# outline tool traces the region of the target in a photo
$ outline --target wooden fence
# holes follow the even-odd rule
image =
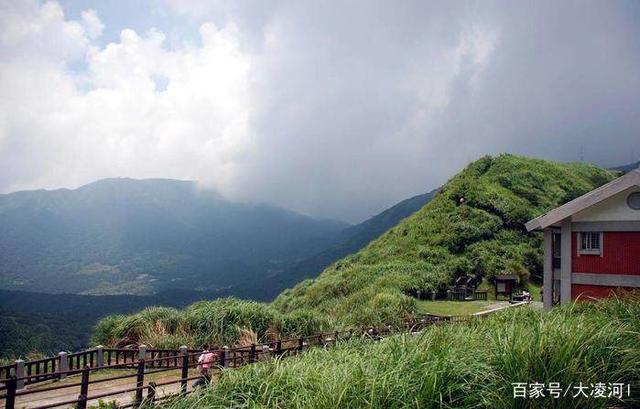
[[[131,403],[121,405],[120,408],[135,407],[168,399],[177,395],[158,396],[158,387],[179,384],[179,396],[192,392],[188,385],[190,381],[201,378],[200,374],[189,376],[189,369],[196,368],[198,358],[203,351],[184,348],[176,349],[148,349],[141,345],[138,349],[97,348],[67,355],[62,352],[59,356],[23,363],[24,373],[20,373],[20,363],[0,368],[0,399],[5,399],[5,409],[14,409],[16,405],[16,398],[70,388],[78,388],[79,392],[78,397],[64,401],[31,407],[35,409],[46,409],[56,407],[74,405],[79,409],[85,409],[88,403],[126,393],[136,394]],[[233,348],[222,347],[213,351],[217,358],[216,372],[270,359],[295,356],[312,347],[331,347],[342,341],[356,337],[374,340],[399,332],[418,332],[429,326],[446,323],[467,321],[475,318],[468,316],[456,316],[440,317],[428,315],[413,321],[406,321],[403,328],[396,328],[389,326],[323,333],[298,338],[278,339],[273,342]],[[135,387],[103,393],[90,394],[91,387],[97,384],[127,378],[135,379]],[[180,375],[168,381],[157,383],[149,381],[145,384],[145,378],[152,374],[180,370]],[[78,381],[29,389],[24,386],[47,380],[56,380],[71,376],[79,377]],[[118,369],[135,370],[135,373],[92,379],[92,375],[101,371]]]

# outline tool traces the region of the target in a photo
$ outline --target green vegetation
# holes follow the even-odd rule
[[[411,215],[420,209],[434,197],[437,192],[437,189],[430,192],[407,199],[372,217],[359,224],[345,229],[340,235],[338,243],[319,253],[303,260],[277,276],[277,280],[283,285],[282,289],[295,285],[305,278],[315,277],[332,263],[350,254],[355,253],[366,246],[372,241],[388,230],[396,225],[403,219]]]
[[[306,280],[290,290],[286,290],[275,300],[274,305],[285,312],[308,308],[320,311],[346,324],[366,323],[377,324],[396,322],[416,313],[418,306],[415,300],[405,295],[404,291],[412,289],[439,290],[460,275],[473,275],[485,281],[500,273],[517,274],[523,286],[527,280],[542,281],[542,257],[541,234],[528,234],[523,226],[528,220],[593,189],[613,179],[617,173],[582,163],[565,164],[504,154],[494,158],[484,157],[474,162],[444,185],[432,201],[360,251],[333,264],[314,280]]]
[[[637,387],[640,377],[640,298],[636,297],[626,301],[612,299],[596,303],[561,307],[548,314],[530,307],[515,308],[472,323],[432,327],[418,337],[401,335],[373,344],[366,341],[347,342],[334,349],[315,349],[299,357],[252,365],[236,370],[225,371],[216,386],[201,393],[176,401],[169,405],[170,409],[246,407],[299,408],[360,407],[385,408],[417,407],[428,408],[582,408],[637,407],[640,403]],[[531,399],[513,399],[513,382],[536,383],[559,382],[562,387],[568,388],[581,382],[585,385],[614,382],[632,385],[632,398],[625,397],[623,402],[605,398],[572,398],[574,389],[567,397]]]
[[[30,357],[37,360],[41,355],[51,356],[61,351],[78,351],[86,344],[87,333],[91,330],[91,326],[84,323],[81,316],[49,314],[24,314],[7,311],[0,308],[0,358],[21,358]],[[81,334],[80,330],[84,330],[85,334]]]
[[[134,283],[126,281],[116,285],[111,283],[110,279],[115,279],[127,269],[96,262],[85,265],[78,272],[81,281],[106,276],[89,292],[101,294],[129,294],[125,295],[103,295],[99,296],[72,294],[59,295],[18,291],[0,290],[0,314],[21,317],[0,324],[4,336],[0,343],[0,357],[15,358],[37,350],[47,356],[62,350],[79,350],[87,345],[93,325],[99,318],[112,314],[132,313],[150,305],[161,305],[171,307],[182,307],[199,300],[232,296],[257,300],[270,300],[284,288],[295,285],[305,277],[316,276],[328,265],[346,255],[358,251],[382,233],[419,209],[430,200],[435,192],[431,192],[408,199],[357,225],[345,229],[328,249],[296,263],[292,267],[276,273],[262,274],[268,267],[263,268],[258,277],[254,277],[248,282],[242,282],[242,277],[235,274],[239,264],[227,265],[224,272],[233,277],[237,285],[204,292],[201,288],[184,290],[176,289],[163,290],[153,295],[133,296],[134,292],[145,292],[145,287],[138,281],[151,278],[147,275],[138,275]],[[176,209],[177,205],[162,197],[162,190],[180,189],[189,185],[180,182],[170,181],[156,181],[155,191],[153,181],[121,181],[111,181],[114,189],[125,189],[129,183],[140,184],[147,197],[157,197],[157,202],[170,209]],[[22,204],[14,203],[16,208],[5,215],[8,219],[28,210],[32,198],[27,197]],[[145,271],[158,270],[157,265],[144,254],[139,254],[137,260],[145,264]],[[150,207],[145,198],[128,198],[138,206]],[[212,273],[208,271],[206,280],[198,280],[199,285],[205,282],[216,284],[210,277]],[[72,203],[80,193],[64,192]],[[72,206],[81,212],[88,210],[82,202]],[[41,192],[32,195],[42,196],[41,201],[55,193]],[[2,206],[3,196],[0,194],[0,225],[3,224]],[[190,191],[175,192],[177,197],[190,196]],[[49,269],[52,258],[48,256],[42,265]],[[109,183],[105,181],[97,183],[103,187],[93,189],[98,191],[107,187]],[[21,194],[4,196],[9,203]],[[47,282],[39,282],[39,290],[47,287]],[[96,192],[85,193],[87,202]],[[104,242],[94,242],[97,247],[104,246]],[[67,283],[56,275],[56,282]],[[53,205],[60,213],[62,205]],[[28,223],[32,218],[24,216],[24,222]],[[205,237],[208,246],[213,243]],[[64,291],[74,291],[69,287]],[[181,337],[187,342],[189,337]]]
[[[240,341],[254,342],[273,338],[280,334],[295,335],[309,335],[334,328],[334,324],[322,315],[308,311],[299,311],[283,314],[268,305],[256,302],[238,300],[231,298],[224,298],[213,301],[199,301],[182,310],[164,307],[149,307],[134,315],[112,315],[100,320],[94,329],[94,344],[115,345],[144,344],[156,348],[177,348],[182,345],[199,346],[206,342],[218,346],[235,344]]]
[[[304,332],[309,333],[329,325],[339,328],[400,323],[428,308],[404,292],[412,289],[435,290],[443,288],[460,275],[476,275],[486,286],[493,275],[500,273],[517,274],[524,288],[528,280],[541,281],[542,269],[542,235],[526,233],[524,222],[613,179],[618,173],[582,163],[565,164],[504,154],[494,158],[485,157],[473,163],[449,181],[427,205],[389,230],[362,250],[332,264],[316,279],[303,281],[294,288],[283,292],[271,305],[231,300],[197,303],[183,311],[168,309],[147,309],[133,316],[108,318],[98,323],[95,341],[105,344],[117,344],[143,342],[155,346],[196,345],[205,340],[215,344],[236,342],[244,331],[254,332],[259,339],[275,334],[288,335]],[[238,312],[223,311],[229,307]]]

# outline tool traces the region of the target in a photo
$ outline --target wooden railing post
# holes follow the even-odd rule
[[[187,393],[188,383],[187,379],[188,377],[189,361],[188,350],[187,346],[180,346],[180,353],[182,357],[181,368],[181,393],[185,394]]]
[[[59,379],[63,379],[65,378],[67,374],[63,372],[69,371],[69,367],[68,356],[67,352],[59,352],[58,357],[59,355],[59,359],[58,372],[62,372],[58,377]]]
[[[143,396],[144,388],[143,390],[144,383],[145,359],[139,359],[137,369],[136,385],[135,400],[135,406],[139,406],[142,404]]]
[[[24,389],[25,385],[25,361],[23,360],[19,359],[15,361],[15,376],[17,379],[17,383],[16,387],[18,391]]]
[[[303,351],[304,343],[304,339],[301,335],[298,340],[298,351],[299,353]]]
[[[82,370],[81,385],[80,390],[80,394],[78,398],[77,407],[79,409],[86,409],[87,407],[88,392],[89,372],[89,368],[86,364]]]
[[[16,375],[11,375],[6,384],[7,390],[5,402],[5,409],[14,409],[15,405],[15,402],[17,386]]]
[[[139,346],[138,360],[139,359],[146,359],[146,354],[147,346],[143,344]]]
[[[99,344],[96,348],[96,359],[95,366],[98,367],[102,367],[104,364],[104,346],[100,345]]]
[[[281,339],[278,339],[276,342],[276,352],[275,350],[276,357],[280,357],[282,353],[282,343]]]
[[[249,362],[252,363],[256,362],[256,344],[252,342],[250,352]]]
[[[228,346],[223,346],[222,351],[221,349],[219,360],[220,358],[219,366],[223,368],[225,368],[227,365],[227,360]]]

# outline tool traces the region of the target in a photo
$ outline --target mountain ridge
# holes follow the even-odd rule
[[[0,229],[4,233],[0,239],[0,288],[97,294],[152,293],[171,283],[204,283],[203,289],[219,288],[258,276],[268,270],[279,270],[298,259],[311,255],[330,245],[349,224],[339,221],[317,219],[288,210],[265,204],[229,202],[215,192],[198,188],[195,182],[169,179],[148,179],[112,178],[94,182],[73,190],[67,189],[23,191],[0,195]],[[56,282],[71,278],[63,285]]]

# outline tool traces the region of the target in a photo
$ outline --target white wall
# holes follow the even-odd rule
[[[631,209],[627,204],[627,198],[630,193],[640,191],[640,188],[636,186],[619,193],[599,203],[581,211],[573,215],[572,222],[600,221],[640,221],[640,210]]]

